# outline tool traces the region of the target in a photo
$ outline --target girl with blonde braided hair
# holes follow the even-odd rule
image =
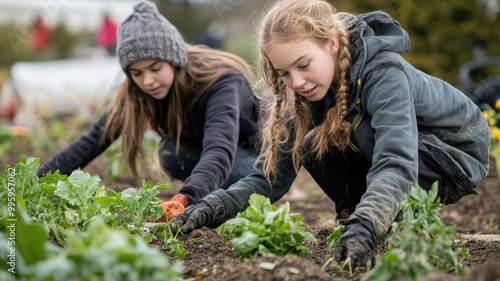
[[[446,204],[455,203],[464,196],[477,193],[473,190],[487,174],[489,163],[489,132],[487,123],[478,107],[461,92],[446,82],[417,70],[402,58],[401,53],[409,51],[409,36],[400,24],[384,12],[378,11],[357,15],[336,12],[333,6],[323,0],[282,0],[274,3],[266,13],[259,27],[258,42],[262,79],[269,88],[268,95],[263,97],[269,105],[266,117],[263,122],[261,154],[257,160],[255,172],[235,183],[226,190],[217,190],[208,195],[197,204],[173,220],[185,232],[204,226],[215,227],[245,209],[251,194],[256,193],[269,197],[271,202],[276,202],[290,189],[300,167],[304,167],[334,203],[339,222],[345,224],[345,230],[332,253],[338,263],[350,258],[353,267],[364,267],[376,257],[376,239],[386,234],[400,209],[404,194],[409,192],[411,186],[417,184],[427,190],[437,181],[439,199]]]

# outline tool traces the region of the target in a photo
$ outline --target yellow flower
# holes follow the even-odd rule
[[[499,141],[500,141],[500,129],[498,127],[495,127],[491,128],[491,135],[494,140]]]
[[[492,118],[488,119],[488,122],[490,126],[494,126],[496,123],[496,122],[495,118]]]
[[[498,109],[500,109],[500,99],[499,99],[497,100],[496,100],[495,104],[495,108]]]

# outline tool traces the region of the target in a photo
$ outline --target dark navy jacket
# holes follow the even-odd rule
[[[200,160],[189,177],[185,180],[182,193],[197,195],[189,201],[196,201],[224,184],[230,175],[238,146],[254,149],[257,138],[258,126],[257,122],[258,106],[249,83],[241,74],[232,73],[224,75],[207,89],[195,106],[188,125],[184,130],[191,130],[186,135],[190,136],[191,141],[201,142],[203,148]],[[63,174],[70,174],[74,169],[82,168],[99,155],[110,145],[111,141],[100,144],[101,137],[106,118],[105,113],[91,128],[66,148],[55,155],[38,170],[38,177],[50,171],[54,172],[58,170]]]

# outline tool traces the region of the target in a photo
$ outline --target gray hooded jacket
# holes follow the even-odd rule
[[[375,145],[371,168],[366,176],[367,190],[353,214],[372,221],[377,237],[385,234],[399,211],[403,196],[418,179],[418,149],[430,154],[444,166],[454,166],[448,171],[454,179],[453,187],[466,190],[459,192],[460,196],[445,199],[446,203],[455,203],[463,195],[474,193],[472,189],[487,175],[489,163],[489,132],[488,125],[479,108],[464,94],[444,81],[426,74],[416,69],[402,58],[400,53],[409,51],[410,44],[407,32],[397,22],[384,12],[377,11],[354,17],[349,24],[352,61],[351,74],[351,100],[355,109],[361,114],[365,114],[371,117],[371,124],[375,131]],[[262,159],[258,159],[255,172],[232,186],[227,190],[218,190],[213,193],[219,196],[226,206],[227,218],[233,217],[247,207],[249,196],[253,193],[258,193],[269,197],[272,203],[278,200],[288,191],[296,176],[289,148],[292,144],[287,144],[281,150],[281,155],[278,165],[278,173],[272,180],[272,189],[260,170]]]

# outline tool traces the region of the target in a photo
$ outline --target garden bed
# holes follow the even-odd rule
[[[316,246],[309,245],[314,253],[309,256],[293,256],[270,258],[254,256],[243,260],[231,247],[230,243],[224,244],[214,230],[206,228],[196,230],[190,234],[179,238],[186,248],[186,257],[184,261],[184,280],[255,280],[360,280],[366,273],[341,270],[339,266],[323,266],[327,260],[329,255],[326,244],[326,239],[336,225],[333,202],[323,193],[306,172],[301,171],[290,192],[275,205],[290,201],[291,213],[301,213],[304,227],[318,238],[319,242]],[[463,234],[463,240],[457,240],[454,246],[467,248],[472,256],[470,260],[464,260],[463,264],[469,266],[469,272],[456,276],[447,275],[443,277],[443,273],[430,274],[425,280],[498,280],[500,273],[500,240],[500,206],[500,182],[492,167],[492,173],[476,189],[479,195],[472,195],[464,198],[456,204],[443,207],[438,214],[445,225],[455,225],[458,233]],[[88,165],[84,170],[101,178],[101,184],[118,191],[131,187],[140,187],[140,181],[128,175],[121,175],[111,181],[107,180],[107,168],[109,164],[107,157],[104,153]],[[2,163],[13,165],[19,160],[19,156],[31,156],[40,158],[42,164],[50,158],[50,154],[35,150],[24,142],[16,142],[16,149],[6,151],[2,157]],[[153,158],[146,168],[143,176],[151,180],[171,183],[173,188],[160,192],[160,198],[167,199],[183,184],[178,181],[172,181],[162,173]],[[167,255],[169,250],[158,242],[149,243]],[[268,268],[269,263],[275,264],[273,269]]]
[[[187,253],[185,261],[185,280],[328,280],[360,280],[362,273],[355,273],[351,276],[348,271],[341,271],[338,266],[328,266],[322,271],[322,266],[326,262],[328,253],[325,241],[335,225],[333,203],[312,184],[309,178],[304,172],[293,186],[291,192],[276,204],[289,200],[292,212],[302,213],[304,218],[303,222],[307,229],[319,239],[318,247],[313,247],[313,255],[306,257],[284,257],[274,258],[252,257],[246,260],[240,259],[238,255],[232,251],[230,245],[222,245],[221,240],[213,230],[206,228],[195,231],[187,237],[195,239],[193,243],[188,243],[189,239],[184,240]],[[434,274],[427,277],[436,280],[472,280],[476,281],[497,280],[500,276],[500,232],[499,228],[500,220],[500,209],[498,205],[500,198],[500,183],[496,177],[488,177],[477,189],[479,195],[466,197],[456,204],[447,206],[441,209],[440,216],[443,222],[448,225],[457,225],[457,233],[464,234],[462,241],[456,241],[456,246],[467,248],[472,256],[470,260],[464,260],[463,264],[469,266],[471,272],[460,276]],[[273,262],[276,266],[272,271],[260,267],[261,262]]]

